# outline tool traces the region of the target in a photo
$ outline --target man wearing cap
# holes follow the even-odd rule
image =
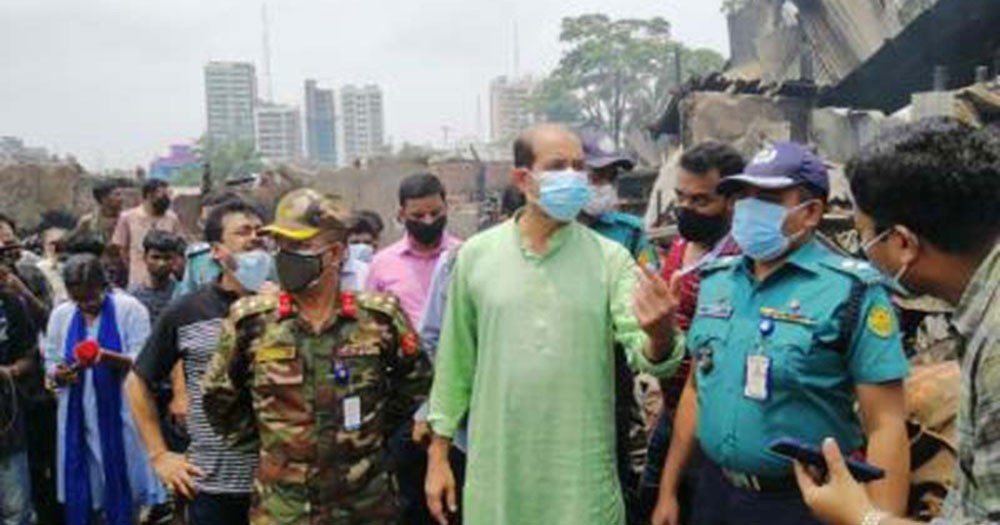
[[[804,504],[789,461],[768,451],[774,439],[791,438],[816,447],[825,436],[834,436],[844,453],[865,455],[868,462],[885,470],[885,479],[868,485],[868,492],[880,507],[899,515],[905,510],[909,467],[902,384],[908,370],[895,315],[878,271],[869,264],[834,254],[815,237],[829,191],[827,168],[813,153],[799,143],[777,143],[758,154],[742,173],[722,180],[718,191],[736,197],[732,234],[744,254],[720,259],[704,268],[696,311],[685,343],[696,364],[691,379],[698,401],[679,410],[694,412],[679,419],[662,478],[660,495],[653,524],[677,524],[676,486],[696,438],[707,459],[696,493],[693,524],[770,523],[817,523]]]
[[[210,425],[231,444],[259,452],[260,464],[250,518],[252,524],[381,524],[399,521],[392,480],[382,452],[387,437],[425,398],[430,385],[430,366],[407,319],[394,296],[340,291],[340,266],[347,256],[345,214],[339,200],[304,188],[290,193],[279,202],[274,223],[261,230],[274,236],[278,249],[275,261],[282,293],[242,299],[235,303],[224,326],[219,348],[204,377],[204,406]]]
[[[614,150],[614,144],[610,137],[591,130],[583,130],[581,137],[591,196],[577,220],[602,236],[619,244],[629,252],[639,265],[654,270],[659,268],[658,257],[644,230],[642,220],[634,215],[618,211],[617,179],[620,173],[632,171],[635,164],[632,159]],[[628,366],[624,349],[615,344],[616,396],[616,442],[618,461],[618,471],[627,513],[627,523],[634,524],[640,521],[639,496],[639,479],[645,463],[648,441],[642,409],[635,395],[635,376]]]

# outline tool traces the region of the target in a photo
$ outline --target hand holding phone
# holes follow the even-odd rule
[[[804,443],[794,438],[786,437],[774,440],[768,447],[774,453],[792,460],[796,460],[803,464],[817,468],[825,474],[827,470],[826,462],[822,452],[818,447]],[[885,475],[884,470],[865,462],[850,458],[844,458],[849,471],[858,482],[865,483],[882,479]]]

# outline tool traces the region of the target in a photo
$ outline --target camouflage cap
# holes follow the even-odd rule
[[[300,188],[290,192],[281,199],[276,207],[274,222],[262,228],[261,232],[296,240],[307,240],[325,231],[345,230],[349,213],[341,198],[336,196],[324,194],[308,188]]]

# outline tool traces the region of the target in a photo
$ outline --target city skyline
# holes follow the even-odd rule
[[[0,58],[6,65],[0,76],[0,135],[16,136],[60,155],[72,154],[91,170],[142,165],[174,143],[196,140],[204,130],[206,110],[202,67],[211,60],[250,62],[262,67],[260,4],[233,0],[178,0],[170,4],[128,2],[124,0],[9,0],[0,5]],[[672,22],[675,37],[689,45],[710,47],[727,55],[726,27],[719,0],[650,3],[645,0],[623,0],[610,7],[596,0],[539,3],[528,0],[444,0],[429,7],[394,1],[391,6],[354,4],[348,12],[324,2],[268,1],[275,101],[302,105],[302,81],[311,78],[327,86],[378,83],[386,96],[385,138],[393,143],[438,144],[445,125],[453,138],[474,136],[481,127],[477,104],[488,113],[490,79],[513,74],[512,26],[518,20],[521,73],[543,74],[554,67],[563,48],[557,41],[561,17],[602,11],[614,17],[663,16]]]

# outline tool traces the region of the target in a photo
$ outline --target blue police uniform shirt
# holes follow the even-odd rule
[[[656,252],[645,233],[641,219],[633,215],[621,212],[609,212],[597,217],[590,226],[597,233],[609,239],[618,243],[630,252],[639,265],[655,270],[659,269],[659,262]]]
[[[687,337],[688,352],[697,360],[696,379],[698,406],[697,437],[705,454],[723,468],[754,475],[781,476],[791,475],[791,462],[769,452],[768,445],[777,438],[792,437],[817,446],[824,437],[834,436],[843,451],[854,451],[865,445],[859,419],[854,409],[856,384],[877,384],[902,380],[908,374],[908,363],[903,352],[898,322],[878,270],[869,264],[837,255],[814,238],[791,254],[784,265],[759,283],[753,275],[751,261],[747,256],[726,257],[704,268],[696,314]],[[764,355],[770,363],[766,379],[766,399],[746,391],[748,356]],[[863,292],[848,343],[841,334],[843,312],[856,285]]]

